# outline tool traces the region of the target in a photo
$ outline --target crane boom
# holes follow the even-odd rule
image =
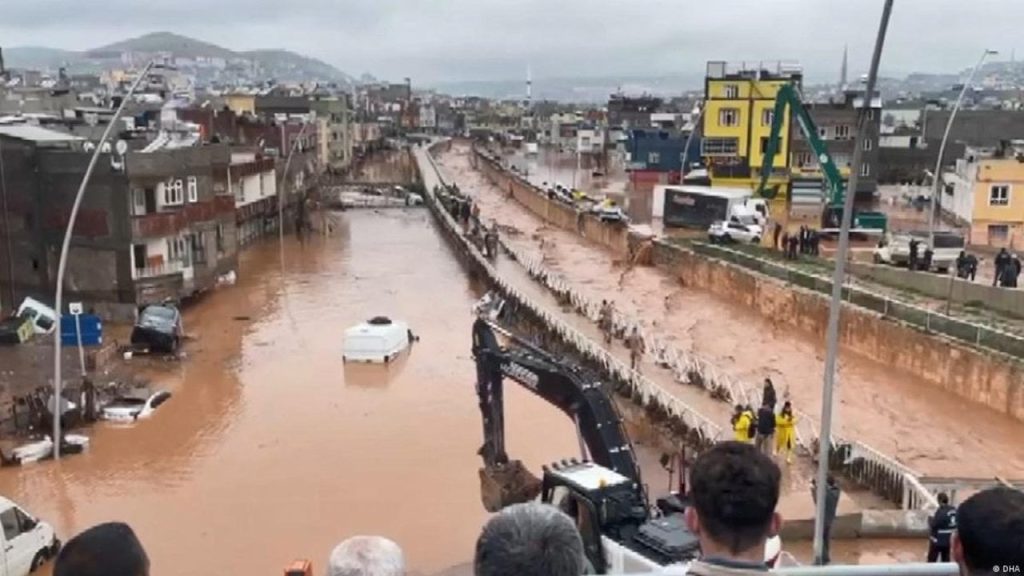
[[[774,108],[770,134],[764,152],[760,182],[758,192],[760,196],[770,197],[770,193],[766,196],[767,181],[773,170],[774,160],[778,150],[782,126],[786,109],[789,108],[799,127],[814,154],[824,174],[829,189],[827,203],[831,205],[842,204],[845,200],[845,183],[824,142],[819,135],[818,128],[802,103],[796,88],[789,83],[779,87]]]

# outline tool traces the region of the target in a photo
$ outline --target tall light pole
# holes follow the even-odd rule
[[[936,209],[940,207],[939,195],[942,187],[942,178],[941,171],[944,153],[947,142],[953,123],[968,89],[987,56],[998,54],[996,50],[984,49],[977,63],[970,73],[960,92],[948,119],[939,148],[935,170],[933,174],[933,188],[929,205],[928,235],[928,247],[934,250],[934,229]]]
[[[284,231],[283,212],[284,194],[287,188],[288,178],[288,170],[293,156],[306,130],[311,123],[306,121],[303,125],[291,146],[286,160],[281,179],[281,184],[278,191],[279,243],[283,252]],[[286,145],[286,129],[284,125],[282,127],[282,140],[281,151]]]
[[[694,111],[690,113],[692,117],[695,112],[696,116],[695,118],[691,123],[691,130],[688,136],[684,147],[683,156],[683,164],[680,177],[682,182],[683,177],[688,171],[688,154],[692,141],[702,119],[706,107],[702,108],[695,104]]]
[[[68,254],[76,220],[84,194],[103,147],[120,118],[127,103],[155,63],[152,59],[142,70],[132,84],[119,105],[96,146],[81,182],[74,200],[63,240],[59,257],[56,280],[54,307],[57,317],[58,328],[54,335],[53,355],[54,377],[53,452],[54,459],[60,459],[61,424],[60,420],[62,412],[61,392],[62,384],[60,319],[62,315],[63,284]]]
[[[818,468],[816,476],[816,509],[813,546],[815,564],[823,564],[827,477],[831,444],[831,434],[835,374],[838,351],[838,332],[846,261],[849,250],[849,236],[852,218],[854,200],[863,154],[863,143],[868,131],[868,115],[874,95],[880,61],[894,0],[885,0],[867,81],[863,105],[858,112],[857,131],[850,175],[845,195],[840,230],[838,250],[835,261],[826,338],[826,354],[824,374],[821,425],[819,433]]]

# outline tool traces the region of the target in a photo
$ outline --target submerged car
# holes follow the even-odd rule
[[[171,393],[162,389],[147,398],[131,397],[118,397],[109,402],[102,410],[101,417],[105,420],[119,422],[130,422],[150,417],[158,407],[171,397]]]
[[[131,343],[133,347],[145,349],[151,352],[159,352],[172,354],[177,352],[183,334],[181,316],[177,308],[168,304],[161,305],[150,305],[143,310],[131,334]]]
[[[415,338],[406,323],[392,320],[386,317],[379,316],[345,330],[343,361],[350,361],[380,363],[388,363],[395,359],[402,351],[406,349]]]

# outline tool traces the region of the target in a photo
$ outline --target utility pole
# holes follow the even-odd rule
[[[838,251],[836,255],[826,337],[827,346],[824,374],[821,425],[819,433],[818,468],[816,478],[816,509],[813,546],[815,565],[824,564],[824,536],[828,469],[831,450],[833,398],[838,347],[838,334],[846,261],[849,250],[849,239],[854,200],[863,154],[863,140],[867,137],[868,117],[876,85],[880,61],[894,0],[885,0],[868,76],[863,105],[858,112],[857,131],[850,176],[845,196],[840,230]]]
[[[61,397],[62,380],[61,361],[61,348],[60,321],[62,314],[63,284],[70,244],[79,210],[88,184],[98,160],[99,156],[113,129],[118,123],[127,103],[155,64],[155,60],[151,60],[141,71],[118,106],[95,148],[74,200],[65,232],[58,261],[54,305],[57,318],[58,327],[53,336],[53,360],[54,372],[53,376],[54,396],[53,435],[53,455],[55,460],[60,459],[61,425],[62,406]]]

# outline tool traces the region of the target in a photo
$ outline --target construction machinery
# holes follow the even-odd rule
[[[473,351],[477,372],[477,390],[483,419],[484,443],[480,450],[485,465],[480,471],[483,504],[491,513],[512,504],[528,501],[540,496],[542,502],[556,505],[576,520],[593,573],[636,573],[658,571],[668,566],[681,566],[700,555],[697,537],[684,524],[685,497],[675,494],[658,500],[656,507],[650,506],[632,446],[619,413],[600,380],[580,367],[573,366],[522,339],[497,324],[503,305],[503,300],[488,294],[477,308],[477,318],[473,326]],[[510,379],[558,408],[575,422],[583,458],[566,460],[545,467],[539,480],[518,460],[510,459],[505,450],[503,396],[504,378]],[[766,547],[766,562],[773,566],[782,548],[777,536]],[[497,334],[501,334],[507,345],[500,344]]]
[[[791,84],[785,84],[778,89],[772,117],[770,134],[764,147],[760,182],[758,188],[758,195],[767,198],[775,198],[778,194],[777,186],[769,188],[767,182],[773,171],[775,157],[779,148],[781,132],[786,110],[790,110],[800,130],[814,154],[823,176],[825,189],[821,223],[822,230],[839,229],[845,202],[846,183],[828,151],[827,146],[820,136],[818,128],[802,102],[797,88]],[[853,217],[853,228],[862,231],[885,231],[887,227],[887,215],[879,212],[855,211]]]

